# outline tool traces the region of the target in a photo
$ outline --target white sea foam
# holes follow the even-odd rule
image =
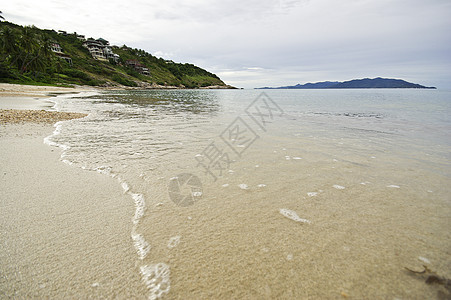
[[[400,186],[396,185],[389,185],[386,187],[391,188],[398,188],[399,190]]]
[[[426,257],[419,256],[418,259],[423,262],[427,264],[430,264],[431,263],[429,259],[425,258]]]
[[[129,192],[130,188],[128,184],[126,182],[122,182],[121,185],[121,186],[123,189],[124,193],[125,193]]]
[[[142,217],[144,216],[145,208],[145,203],[144,196],[141,194],[131,194],[132,197],[135,203],[135,213],[133,218],[132,221],[134,225],[137,225]]]
[[[147,255],[150,250],[151,246],[149,244],[144,238],[141,234],[133,233],[131,235],[135,249],[137,252],[139,259],[143,260]]]
[[[111,175],[112,168],[109,166],[102,166],[95,168],[96,171],[101,174],[107,175]]]
[[[175,247],[179,244],[181,236],[175,236],[170,238],[167,246],[170,250],[171,249]]]
[[[249,189],[248,185],[243,183],[244,184],[240,184],[237,186],[241,187],[239,188],[245,190]]]
[[[170,289],[170,271],[169,266],[163,263],[158,263],[156,264],[141,266],[140,269],[143,281],[147,287],[150,293],[149,296],[149,300],[154,300],[162,297],[163,295],[168,293]]]
[[[332,186],[336,189],[342,190],[346,188],[345,187],[340,185],[334,185]]]
[[[192,191],[192,196],[195,197],[201,197],[202,196],[202,192],[200,191],[194,191],[193,193]]]
[[[304,223],[310,224],[311,222],[311,221],[299,217],[296,212],[293,211],[288,209],[280,209],[279,212],[284,216],[294,221]]]
[[[44,143],[50,146],[53,146],[61,148],[65,151],[69,149],[71,148],[67,145],[61,144],[54,141],[54,137],[58,135],[60,135],[62,127],[63,122],[69,122],[67,121],[61,121],[54,124],[55,129],[51,135],[45,138],[44,139]]]
[[[73,163],[71,161],[67,160],[62,160],[62,162],[68,165],[73,165]]]

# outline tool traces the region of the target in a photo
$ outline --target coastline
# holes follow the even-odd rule
[[[50,108],[53,104],[46,100],[50,93],[77,93],[80,89],[8,85],[0,84],[0,109],[22,108],[27,110],[7,110],[15,116],[8,121],[0,122],[0,191],[0,227],[1,231],[0,248],[0,298],[128,298],[140,291],[142,295],[146,292],[136,268],[136,255],[130,241],[130,221],[134,208],[128,196],[123,194],[120,186],[111,177],[68,166],[60,161],[60,149],[43,144],[44,138],[52,134],[54,128],[52,124],[66,118],[80,117],[80,115],[44,111],[43,107]],[[30,115],[38,116],[30,120]]]

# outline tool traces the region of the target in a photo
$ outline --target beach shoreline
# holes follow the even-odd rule
[[[138,291],[145,295],[145,289],[140,282],[139,274],[136,270],[136,255],[130,241],[131,217],[134,209],[129,197],[123,193],[116,181],[107,176],[73,167],[61,162],[61,149],[43,144],[44,138],[52,134],[55,122],[85,116],[81,114],[60,113],[43,110],[43,106],[50,108],[48,97],[50,93],[77,93],[86,89],[74,89],[0,84],[0,116],[9,115],[9,119],[0,117],[0,214],[0,298],[130,298]]]
[[[259,299],[416,298],[436,299],[438,295],[450,295],[445,286],[428,284],[420,277],[425,266],[440,278],[450,278],[448,248],[450,237],[445,229],[450,211],[447,175],[441,175],[442,167],[433,168],[415,159],[429,157],[430,162],[443,160],[431,150],[408,139],[401,139],[391,146],[389,134],[369,133],[372,140],[366,135],[349,136],[349,131],[332,131],[331,124],[350,124],[346,121],[333,119],[324,124],[328,134],[317,134],[318,127],[309,127],[309,123],[277,120],[281,125],[261,134],[262,138],[216,182],[203,181],[202,198],[190,207],[180,207],[168,197],[168,181],[181,172],[196,172],[188,161],[205,146],[202,134],[214,134],[227,119],[210,119],[203,115],[201,121],[215,120],[210,125],[185,118],[180,125],[178,115],[186,116],[185,102],[180,102],[181,113],[172,117],[166,110],[146,110],[123,103],[97,97],[83,97],[82,93],[73,99],[63,96],[54,102],[45,98],[15,97],[30,110],[13,111],[19,121],[0,124],[0,257],[0,298],[135,298],[154,297],[160,290],[166,299],[227,299],[236,298]],[[89,117],[52,126],[61,117],[53,113],[46,122],[40,105],[47,101],[66,111],[84,111]],[[60,148],[46,146],[42,141],[48,136],[51,145],[61,145],[66,164],[62,163]],[[29,113],[38,113],[40,122],[30,122]],[[162,289],[152,284],[158,280],[164,283]],[[177,150],[171,154],[169,145],[176,145]],[[412,157],[405,157],[407,145]],[[246,99],[246,95],[238,94],[236,99]],[[171,100],[178,95],[163,95]],[[202,130],[192,131],[197,123]],[[286,129],[295,136],[285,136]],[[218,102],[234,106],[233,102]]]

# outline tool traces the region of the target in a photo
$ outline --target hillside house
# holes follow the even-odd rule
[[[127,60],[125,63],[125,65],[134,69],[139,73],[145,75],[149,76],[150,74],[149,69],[140,63],[136,60]]]
[[[94,40],[95,39],[90,39],[86,40],[83,44],[83,46],[87,48],[93,57],[94,58],[98,60],[105,61],[109,61],[107,60],[112,59],[117,63],[119,60],[119,55],[113,53],[112,48],[109,44],[109,42],[101,38],[100,39]]]
[[[105,56],[103,51],[104,45],[100,42],[96,40],[92,39],[89,39],[83,43],[83,46],[86,47],[94,59],[100,60],[103,61],[107,61],[106,56]]]
[[[86,39],[84,35],[77,34],[77,32],[74,32],[73,35],[75,35],[77,38],[78,39],[82,41],[86,41]]]
[[[58,57],[64,60],[70,64],[71,65],[72,65],[72,61],[71,57],[63,52],[61,46],[57,43],[52,43],[51,46],[51,51]]]

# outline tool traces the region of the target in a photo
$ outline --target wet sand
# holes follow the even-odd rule
[[[318,145],[304,140],[302,151],[288,145],[286,150],[261,143],[258,150],[250,150],[248,158],[239,162],[241,168],[210,185],[204,185],[204,197],[194,205],[187,207],[175,207],[171,202],[153,208],[149,218],[143,220],[140,228],[152,243],[151,259],[158,258],[171,266],[171,290],[168,295],[169,299],[206,299],[446,299],[450,294],[443,285],[426,283],[424,278],[405,269],[423,271],[423,264],[445,278],[449,278],[450,249],[448,189],[444,178],[421,170],[413,170],[399,161],[395,167],[390,166],[390,154],[351,163],[338,155],[327,160],[316,152]],[[280,213],[280,209],[289,209],[310,222],[297,222]],[[180,236],[180,242],[176,248],[166,247],[170,236]],[[146,195],[146,199],[153,199],[166,188],[163,183],[156,195]],[[274,178],[274,171],[278,169],[284,170]],[[300,160],[286,159],[287,154],[290,158],[300,156]],[[369,174],[367,164],[375,169]],[[247,189],[240,188],[240,184],[247,184]],[[329,148],[329,153],[340,152]],[[384,180],[379,174],[386,174]]]
[[[145,295],[146,291],[141,281],[136,264],[136,255],[131,243],[130,228],[133,205],[130,198],[123,194],[116,181],[106,176],[69,166],[60,161],[60,149],[43,144],[43,139],[54,131],[52,123],[61,120],[61,114],[36,111],[38,123],[29,121],[30,112],[22,112],[12,111],[14,122],[1,122],[0,130],[0,299],[43,299],[132,298],[136,295]],[[0,97],[0,108],[14,108],[41,109],[42,102],[30,97],[23,98],[24,91],[33,92],[34,88],[21,87],[20,96]],[[45,123],[39,122],[39,117],[45,116]]]

